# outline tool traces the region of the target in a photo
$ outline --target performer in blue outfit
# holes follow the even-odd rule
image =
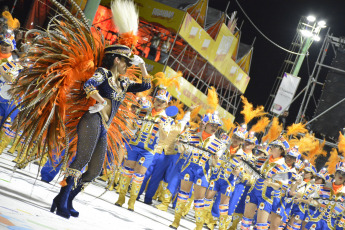
[[[196,224],[196,230],[202,229],[204,221],[204,201],[205,193],[209,183],[208,178],[208,171],[211,165],[210,160],[212,158],[212,164],[216,166],[218,158],[223,152],[225,147],[219,139],[215,137],[215,133],[221,125],[218,115],[215,113],[204,114],[203,120],[206,124],[204,131],[198,133],[186,132],[178,138],[180,143],[179,148],[179,152],[183,153],[188,152],[188,157],[181,170],[181,186],[175,210],[175,215],[174,222],[169,226],[175,229],[179,226],[181,217],[187,202],[191,188],[194,184],[194,201]]]

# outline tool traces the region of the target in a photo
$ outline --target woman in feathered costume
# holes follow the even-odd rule
[[[54,154],[60,154],[64,148],[66,153],[63,159],[64,163],[76,153],[76,158],[66,170],[60,193],[54,198],[51,209],[52,213],[57,209],[57,215],[67,218],[71,216],[77,217],[79,213],[72,208],[72,201],[81,190],[84,184],[90,182],[99,175],[108,151],[115,155],[111,158],[116,159],[116,152],[123,145],[121,131],[126,131],[126,119],[134,117],[127,108],[121,105],[127,96],[125,92],[138,92],[147,90],[151,88],[151,79],[147,73],[143,60],[137,56],[131,57],[132,49],[137,39],[136,35],[138,28],[138,14],[133,1],[117,0],[112,2],[113,19],[120,32],[119,44],[106,46],[103,38],[99,32],[91,29],[75,1],[70,0],[71,4],[78,8],[82,16],[80,20],[76,19],[60,4],[55,0],[50,1],[61,11],[63,20],[52,19],[46,31],[34,31],[40,34],[33,44],[24,60],[27,60],[32,67],[27,69],[20,75],[12,94],[22,96],[22,106],[15,127],[17,131],[23,130],[22,138],[26,140],[22,149],[32,149],[38,143],[40,156],[47,149],[51,159]],[[127,68],[132,65],[139,65],[142,75],[142,83],[131,83],[127,77]],[[87,164],[88,169],[83,175],[80,170]],[[126,112],[126,118],[121,116]]]

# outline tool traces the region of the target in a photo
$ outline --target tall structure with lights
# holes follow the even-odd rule
[[[296,33],[289,48],[289,52],[288,52],[277,77],[271,90],[268,100],[266,102],[265,107],[270,111],[273,105],[283,78],[284,74],[287,73],[297,77],[301,68],[303,61],[308,54],[308,50],[314,41],[319,41],[320,39],[319,34],[322,28],[324,28],[326,24],[325,21],[316,21],[316,17],[312,16],[307,17],[303,16],[300,20],[297,27]],[[289,109],[288,107],[282,111],[283,112]],[[293,103],[294,99],[289,103]]]

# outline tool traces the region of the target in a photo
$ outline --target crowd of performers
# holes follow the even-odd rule
[[[230,121],[221,118],[216,111],[218,104],[217,93],[214,88],[209,88],[206,115],[198,115],[201,107],[196,104],[184,109],[184,105],[173,99],[166,87],[179,87],[178,76],[168,78],[162,73],[156,74],[153,80],[146,70],[144,61],[133,53],[133,43],[137,29],[138,17],[133,2],[117,0],[112,3],[114,21],[120,31],[119,44],[111,45],[106,44],[100,33],[90,27],[80,11],[80,18],[74,17],[58,3],[52,1],[63,14],[63,19],[55,19],[50,22],[50,30],[34,31],[36,39],[32,40],[27,52],[20,61],[15,61],[11,55],[16,46],[13,34],[2,30],[0,57],[1,89],[0,93],[1,141],[1,154],[6,146],[12,142],[12,152],[17,149],[18,154],[15,160],[19,169],[38,158],[42,166],[41,175],[43,181],[49,182],[62,170],[64,174],[61,190],[52,202],[51,211],[64,218],[78,217],[80,213],[73,208],[72,202],[85,186],[100,175],[108,181],[107,189],[116,191],[119,195],[115,205],[122,207],[126,202],[126,196],[129,192],[128,210],[134,211],[136,201],[144,194],[144,203],[151,205],[156,198],[162,202],[155,207],[166,212],[170,204],[175,210],[174,220],[169,227],[177,230],[181,220],[190,210],[193,203],[196,228],[221,229],[291,229],[336,230],[345,229],[345,164],[341,155],[345,155],[345,138],[340,132],[338,148],[332,150],[325,166],[317,170],[314,161],[322,155],[327,155],[323,143],[309,133],[304,124],[293,124],[284,131],[277,118],[268,119],[261,106],[254,108],[243,96],[243,123],[236,126]]]

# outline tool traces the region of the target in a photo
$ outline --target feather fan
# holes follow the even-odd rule
[[[256,133],[264,132],[266,128],[269,124],[270,123],[270,119],[267,117],[261,117],[255,125],[253,125],[250,131],[252,131]]]
[[[243,105],[243,109],[241,112],[241,113],[244,117],[245,124],[248,124],[252,119],[256,117],[260,117],[268,113],[264,112],[264,108],[263,106],[259,106],[254,109],[252,104],[248,102],[247,98],[246,98],[242,95],[241,97]]]

